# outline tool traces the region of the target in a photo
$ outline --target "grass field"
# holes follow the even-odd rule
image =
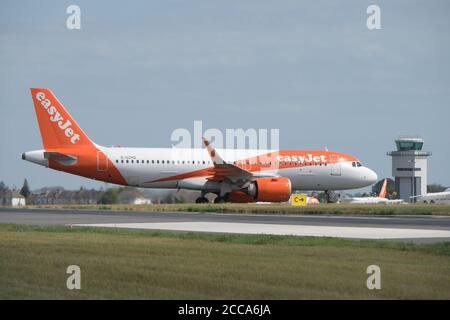
[[[62,226],[44,227],[9,225],[0,225],[0,298],[54,298],[58,299],[121,298],[194,299],[284,299],[432,299],[437,298],[450,299],[450,242],[437,244],[414,244],[390,241],[348,240],[324,238],[308,238],[283,236],[227,235],[196,233],[171,233],[148,231],[82,228],[70,228]],[[382,290],[367,290],[366,285],[366,267],[373,264],[381,267]],[[66,290],[66,267],[73,264],[80,266],[82,290]]]
[[[118,210],[139,211],[154,211],[165,212],[172,211],[195,212],[245,213],[248,214],[254,213],[263,214],[322,214],[347,215],[441,215],[450,216],[450,205],[427,205],[423,204],[405,205],[362,205],[340,204],[325,204],[305,206],[292,206],[286,203],[278,204],[234,204],[230,203],[220,204],[190,204],[163,204],[141,205],[46,205],[28,206],[34,208],[59,208],[82,209]]]

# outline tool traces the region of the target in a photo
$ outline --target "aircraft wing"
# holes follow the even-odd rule
[[[258,172],[254,173],[241,168],[233,164],[225,162],[223,159],[211,145],[207,139],[203,137],[203,142],[214,165],[214,172],[208,180],[219,181],[228,180],[234,183],[241,183],[243,184],[247,182],[252,181],[258,178],[269,177],[277,177],[278,175],[268,173],[264,173]]]

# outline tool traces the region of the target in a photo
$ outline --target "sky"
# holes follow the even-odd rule
[[[395,149],[394,140],[398,135],[419,135],[425,139],[424,149],[434,152],[429,161],[429,182],[450,186],[450,125],[450,21],[448,17],[450,2],[446,0],[422,1],[409,0],[277,1],[256,0],[224,1],[211,0],[193,1],[25,1],[0,1],[0,181],[19,188],[26,177],[32,190],[43,186],[63,186],[67,188],[100,187],[102,183],[51,170],[21,160],[21,152],[43,148],[30,94],[29,87],[50,87],[92,140],[103,146],[171,147],[171,133],[178,128],[193,130],[195,120],[202,120],[204,129],[279,129],[281,149],[327,149],[353,154],[382,177],[391,177],[391,159],[385,153]],[[81,30],[69,30],[66,26],[67,6],[77,4],[81,10]],[[368,5],[377,4],[381,10],[381,30],[369,30],[366,25]]]

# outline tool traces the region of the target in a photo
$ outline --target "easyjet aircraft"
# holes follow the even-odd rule
[[[337,190],[361,188],[373,184],[377,179],[377,175],[353,156],[339,152],[304,150],[249,150],[235,149],[216,150],[204,139],[205,149],[103,147],[92,142],[49,89],[45,88],[32,88],[31,92],[43,142],[44,149],[22,153],[22,159],[61,171],[92,179],[120,185],[153,188],[187,189],[201,191],[201,196],[197,199],[198,203],[207,202],[206,194],[213,193],[219,195],[214,202],[255,202],[281,202],[288,201],[292,190]]]

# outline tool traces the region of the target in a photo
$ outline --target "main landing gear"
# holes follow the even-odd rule
[[[217,195],[217,196],[213,201],[214,204],[218,204],[227,202],[227,195],[223,196]],[[203,193],[199,198],[196,199],[196,203],[200,203],[198,204],[205,203],[209,203],[209,201],[205,196]]]
[[[206,197],[202,196],[196,199],[196,203],[209,203],[209,201]]]
[[[214,204],[224,203],[226,202],[226,198],[224,197],[217,196],[213,201]],[[209,203],[209,200],[205,197],[200,197],[196,199],[196,203],[199,204],[205,203]]]
[[[226,198],[225,197],[217,196],[214,200],[214,204],[218,204],[227,202],[226,201]]]

